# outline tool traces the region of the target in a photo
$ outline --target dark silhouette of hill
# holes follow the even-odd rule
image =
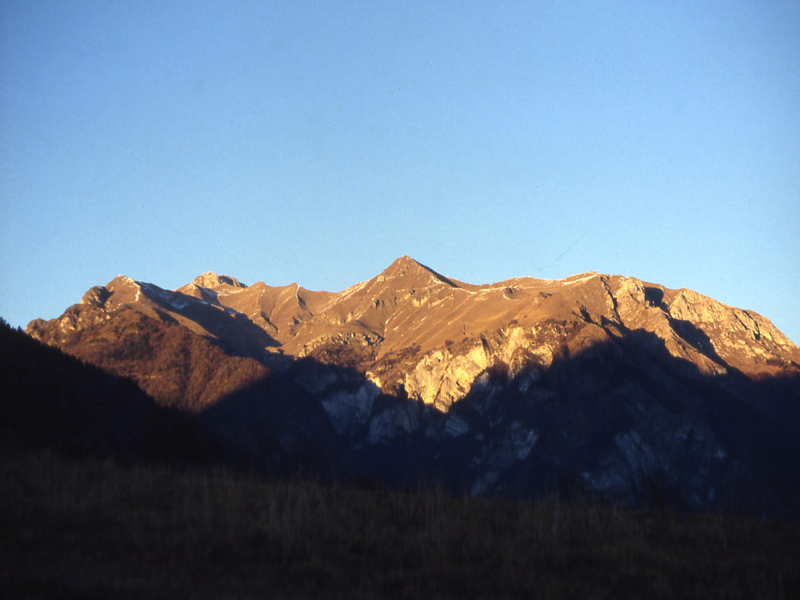
[[[129,462],[156,462],[184,466],[203,466],[228,462],[233,459],[217,437],[186,414],[170,408],[159,406],[131,380],[113,375],[41,343],[0,320],[0,378],[5,388],[0,401],[0,450],[3,454],[38,453],[44,450],[75,457],[107,457]]]

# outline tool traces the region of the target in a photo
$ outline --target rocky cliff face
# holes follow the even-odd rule
[[[173,292],[122,277],[88,291],[81,302],[53,321],[33,321],[27,328],[29,335],[130,378],[163,402],[220,415],[230,424],[239,410],[246,425],[274,436],[271,444],[250,443],[290,462],[301,446],[307,455],[326,456],[325,469],[393,478],[413,477],[420,472],[437,473],[462,491],[532,493],[566,485],[622,496],[655,485],[680,489],[680,497],[701,506],[752,479],[772,494],[795,497],[777,475],[755,474],[768,453],[796,447],[800,425],[800,350],[761,315],[725,305],[687,289],[673,290],[633,278],[586,273],[558,281],[519,278],[484,286],[452,280],[404,256],[376,277],[338,293],[314,292],[298,286],[245,285],[234,278],[207,273]],[[299,397],[324,416],[327,444],[340,444],[339,450],[314,448],[314,433],[287,418],[282,432],[266,425],[285,403]],[[375,462],[382,456],[395,467]],[[306,432],[292,437],[292,428]]]

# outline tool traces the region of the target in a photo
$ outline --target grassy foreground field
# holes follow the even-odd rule
[[[456,498],[430,492],[403,493],[330,487],[307,481],[278,482],[224,472],[182,472],[156,468],[122,468],[110,462],[72,461],[48,456],[35,458],[0,459],[0,590],[5,598],[693,598],[800,598],[800,523],[711,515],[692,515],[599,506]]]

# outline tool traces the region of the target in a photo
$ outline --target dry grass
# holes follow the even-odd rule
[[[0,464],[0,587],[16,598],[621,598],[800,598],[800,524],[725,516],[633,511],[604,506],[455,498],[436,492],[403,493],[330,487],[307,481],[272,481],[224,472],[179,472],[154,468],[121,468],[110,462],[70,462],[49,456],[3,460]]]

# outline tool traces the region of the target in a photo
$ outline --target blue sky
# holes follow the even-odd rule
[[[337,291],[376,274],[405,253],[451,277],[481,284],[516,276],[559,278],[585,271],[629,275],[675,288],[686,287],[767,316],[795,342],[800,342],[800,9],[798,1],[706,2],[62,2],[0,2],[0,244],[0,315],[15,325],[58,315],[87,289],[120,274],[174,288],[209,270],[279,286],[295,281],[308,288]]]

